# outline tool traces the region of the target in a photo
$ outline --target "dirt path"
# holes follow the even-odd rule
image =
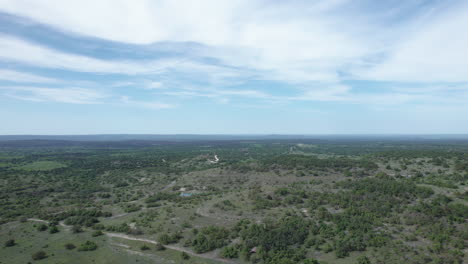
[[[212,160],[208,159],[208,162],[214,164],[219,162],[219,159],[217,155],[214,155],[214,160]]]
[[[165,187],[161,190],[163,191],[167,191],[166,190],[172,187],[176,184],[176,181],[175,180],[173,181]]]
[[[236,262],[229,260],[208,255],[209,254],[198,254],[192,251],[185,248],[179,246],[169,245],[164,245],[166,248],[182,252],[184,252],[190,255],[195,256],[202,258],[209,259],[221,262],[226,263],[236,264],[238,262]],[[157,241],[143,238],[139,238],[131,236],[125,234],[115,233],[105,233],[107,236],[136,241],[140,241],[149,243],[154,244],[160,244]]]
[[[49,224],[49,221],[39,219],[35,218],[29,218],[27,219],[28,221],[39,222]]]
[[[67,225],[63,222],[65,221],[61,221],[60,220],[59,225],[65,229],[66,231],[70,231],[72,226],[71,225]]]
[[[219,258],[210,253],[200,254],[196,253],[188,249],[179,246],[171,245],[165,245],[165,247],[174,250],[187,253],[187,254],[198,257],[208,259],[225,263],[235,264],[238,263],[227,259]],[[104,232],[105,235],[112,238],[113,237],[129,240],[135,241],[139,241],[148,243],[156,245],[160,243],[156,241],[149,239],[141,238],[130,236],[125,234],[117,233]],[[29,218],[28,221],[38,222],[45,223],[49,224],[49,221],[39,219],[35,218]],[[59,225],[67,230],[70,230],[70,226],[64,224],[63,221],[59,221]]]

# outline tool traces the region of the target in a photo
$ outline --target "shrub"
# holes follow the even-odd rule
[[[221,256],[225,258],[237,258],[239,255],[239,246],[237,245],[233,245],[235,246],[230,246],[224,247],[221,251]]]
[[[93,232],[92,235],[94,237],[102,236],[104,233],[102,231],[98,230],[97,230]]]
[[[163,246],[161,243],[157,243],[159,244],[156,244],[155,248],[157,251],[161,251],[165,250],[164,244]]]
[[[319,264],[319,262],[317,260],[313,259],[307,259],[305,260],[304,260],[303,264]]]
[[[45,252],[41,250],[42,251],[35,252],[37,253],[32,254],[32,259],[35,260],[39,260],[47,258],[47,256],[46,252]]]
[[[82,243],[78,249],[78,251],[92,251],[96,250],[98,246],[97,245],[95,242],[90,241],[86,241],[83,245]]]
[[[360,256],[359,258],[358,256],[357,263],[358,264],[371,264],[371,263],[368,257],[366,256]]]
[[[72,250],[77,247],[75,245],[71,243],[67,243],[66,245],[65,243],[65,248],[69,250]]]
[[[10,239],[8,240],[4,243],[5,247],[11,247],[15,245],[16,245],[16,244],[14,239]]]
[[[164,234],[160,235],[158,241],[162,244],[164,245],[173,243],[177,243],[182,237],[180,234],[176,233],[177,234],[168,235],[170,234]]]
[[[48,226],[44,224],[42,224],[38,226],[37,229],[39,231],[44,231],[48,229]]]
[[[141,246],[140,249],[143,250],[149,250],[150,249],[148,245],[147,247],[146,243],[145,245]]]
[[[75,233],[79,233],[83,231],[81,227],[82,226],[76,225],[75,224],[72,228],[72,232]]]
[[[192,245],[196,253],[202,253],[210,251],[215,249],[220,248],[228,244],[228,238],[230,233],[228,229],[220,227],[213,226],[209,226],[202,229],[195,237],[192,241]]]
[[[53,226],[49,229],[49,233],[52,234],[59,232],[59,228],[58,230],[57,226]]]
[[[191,257],[185,252],[181,252],[181,257],[183,260],[187,260]]]

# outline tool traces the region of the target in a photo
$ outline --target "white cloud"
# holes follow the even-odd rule
[[[0,68],[0,80],[13,81],[13,82],[30,83],[55,83],[59,82],[57,79],[45,77],[33,74],[21,72],[10,70],[1,70]]]
[[[369,79],[389,81],[430,82],[468,82],[468,35],[466,33],[468,26],[468,5],[466,3],[461,6],[455,6],[444,12],[435,12],[424,17],[408,25],[407,32],[396,40],[394,45],[384,60],[369,68],[363,70],[357,71],[357,76],[363,79]]]
[[[174,108],[176,106],[175,105],[164,103],[153,101],[147,101],[135,100],[131,99],[127,96],[122,96],[121,98],[121,102],[125,105],[133,106],[134,107],[138,107],[155,110],[164,109]]]
[[[25,87],[13,86],[11,87],[0,87],[0,90],[4,90],[6,92],[5,95],[16,99],[40,102],[58,102],[62,103],[83,104],[95,104],[100,102],[100,99],[106,98],[106,95],[94,90],[81,88],[55,88],[33,87]]]
[[[351,24],[355,24],[352,19],[345,20],[332,16],[328,12],[348,1],[341,0],[286,4],[279,2],[266,2],[262,0],[221,1],[217,0],[191,1],[175,1],[163,0],[159,1],[139,0],[135,1],[115,0],[67,2],[48,0],[29,1],[21,0],[0,0],[0,9],[45,23],[67,31],[126,43],[147,44],[161,41],[194,42],[206,45],[206,49],[197,51],[205,55],[221,59],[223,63],[256,71],[261,78],[288,81],[337,80],[337,69],[349,61],[358,59],[376,51],[372,38],[366,37],[364,27],[356,26],[360,30],[352,30]],[[102,61],[73,57],[75,63],[95,65],[89,70],[120,72],[142,72],[146,69],[156,68],[152,65],[131,65],[113,62],[111,66]],[[205,65],[191,63],[185,67],[192,69],[208,70]],[[68,62],[73,58],[61,56],[61,61]],[[234,71],[225,71],[227,75],[238,74]]]
[[[205,64],[180,58],[172,58],[148,61],[134,60],[103,60],[81,55],[72,54],[59,51],[38,45],[16,38],[10,36],[0,35],[0,59],[6,61],[17,62],[40,67],[69,70],[82,72],[101,73],[113,73],[129,75],[146,74],[161,74],[169,72],[174,72],[201,77],[201,76],[210,78],[214,82],[223,80],[223,79],[242,75],[243,73],[237,70],[225,67]]]
[[[326,85],[326,87],[321,87],[317,88],[309,89],[305,91],[299,96],[295,97],[291,97],[290,100],[295,100],[318,101],[348,101],[352,100],[350,93],[351,89],[349,86],[342,85],[338,85]]]
[[[145,89],[151,90],[156,89],[160,89],[164,88],[164,87],[162,82],[161,82],[154,81],[150,82],[145,85]]]
[[[7,36],[0,36],[0,58],[7,61],[19,62],[32,65],[49,68],[56,68],[87,72],[98,72],[121,73],[129,73],[129,74],[142,71],[146,72],[149,70],[140,65],[124,62],[114,62],[106,61],[84,56],[69,54],[54,50],[41,46],[32,44],[19,39]]]
[[[218,100],[222,100],[225,102],[230,97],[256,98],[257,99],[272,99],[275,97],[262,91],[252,90],[243,90],[223,89],[212,87],[205,87],[185,86],[185,88],[167,91],[160,92],[160,94],[164,95],[190,98],[195,97],[199,97],[214,98]]]
[[[320,1],[287,1],[240,0],[236,1],[204,0],[199,1],[143,0],[60,1],[54,0],[0,0],[0,10],[27,17],[66,31],[125,43],[146,44],[163,41],[202,43],[202,47],[194,50],[194,57],[212,57],[233,68],[212,65],[186,60],[140,61],[119,61],[103,60],[60,52],[3,37],[0,41],[0,58],[36,65],[80,71],[137,74],[161,73],[170,70],[196,75],[202,73],[211,83],[222,84],[238,79],[252,78],[296,83],[317,81],[334,83],[341,81],[340,73],[351,74],[355,78],[368,80],[432,82],[468,82],[468,36],[464,32],[468,26],[468,5],[454,5],[444,9],[434,6],[435,10],[425,9],[408,17],[404,12],[405,8],[417,8],[420,2],[414,3],[383,4],[385,10],[380,11],[351,8],[363,4],[346,0]],[[400,21],[389,24],[392,19]]]

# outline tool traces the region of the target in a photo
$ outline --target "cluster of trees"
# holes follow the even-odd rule
[[[315,156],[303,155],[291,154],[293,155],[282,155],[269,158],[262,161],[262,166],[265,170],[269,170],[273,168],[278,167],[286,169],[295,169],[299,168],[308,169],[334,169],[340,171],[355,168],[360,168],[368,170],[374,170],[378,168],[377,164],[367,159],[352,159],[344,157],[337,157],[319,158]]]
[[[99,222],[98,217],[109,217],[113,215],[109,212],[104,212],[100,210],[96,209],[74,209],[58,214],[54,215],[50,215],[46,218],[56,221],[66,220],[63,222],[67,225],[77,225],[90,227],[94,225]]]
[[[223,227],[210,226],[201,229],[200,231],[194,231],[197,233],[191,241],[191,245],[195,251],[195,252],[200,253],[208,252],[217,248],[220,248],[224,246],[229,242],[228,238],[230,233],[229,230]]]
[[[177,243],[182,237],[182,236],[179,231],[174,233],[165,233],[161,234],[158,238],[159,243],[160,243],[163,245],[171,244],[173,243]]]

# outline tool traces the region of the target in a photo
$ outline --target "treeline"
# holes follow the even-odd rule
[[[108,217],[112,216],[112,213],[103,211],[96,209],[75,209],[56,214],[50,215],[44,215],[43,218],[52,221],[56,222],[64,220],[65,225],[74,225],[91,227],[92,226],[99,222],[98,217]]]
[[[303,155],[281,155],[266,159],[261,161],[261,165],[264,170],[270,170],[275,168],[292,169],[298,168],[299,169],[329,169],[342,170],[356,168],[360,168],[368,170],[374,170],[378,168],[377,164],[369,160],[365,159],[352,159],[344,157],[339,157],[319,158],[315,156]]]

